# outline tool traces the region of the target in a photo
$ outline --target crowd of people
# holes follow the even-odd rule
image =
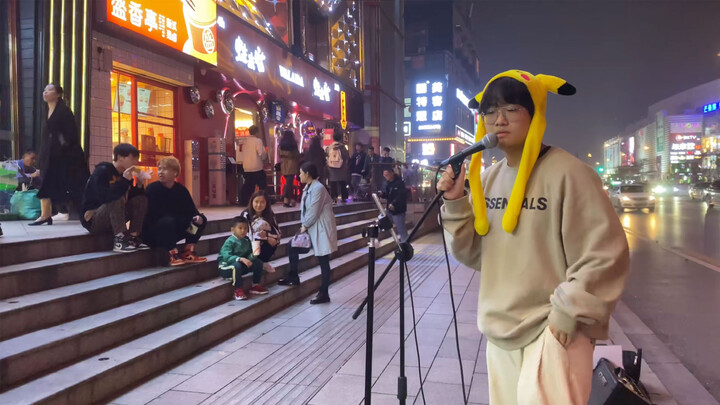
[[[30,226],[53,225],[53,213],[66,212],[69,219],[79,219],[82,226],[92,235],[112,235],[113,251],[122,253],[157,247],[167,252],[167,263],[172,266],[207,262],[206,258],[196,253],[196,246],[204,233],[208,220],[199,210],[187,189],[176,181],[181,171],[180,162],[174,157],[164,157],[157,162],[157,181],[151,182],[152,173],[139,167],[140,151],[132,144],[120,143],[113,148],[112,161],[100,163],[89,173],[73,115],[62,99],[63,89],[51,82],[42,95],[48,106],[41,153],[28,149],[16,163],[18,191],[36,190],[41,207],[39,216]],[[281,196],[282,206],[290,208],[300,203],[300,228],[297,235],[304,234],[321,267],[321,288],[311,304],[328,303],[330,299],[328,290],[331,278],[330,255],[337,250],[337,228],[332,208],[338,201],[346,204],[351,194],[354,200],[368,199],[370,189],[387,199],[387,208],[401,237],[406,239],[405,218],[407,195],[403,181],[395,172],[395,162],[390,156],[390,148],[383,148],[382,157],[376,154],[372,145],[367,148],[361,143],[356,143],[354,153],[350,156],[341,131],[335,131],[332,144],[323,149],[320,135],[312,137],[304,150],[299,148],[294,131],[286,130],[282,134],[278,147],[279,159],[278,169],[284,180]],[[235,300],[246,300],[248,296],[242,286],[242,275],[252,274],[252,286],[247,292],[251,295],[268,294],[261,282],[263,273],[276,272],[270,262],[281,242],[282,235],[272,207],[273,201],[268,193],[264,163],[268,159],[258,127],[252,126],[240,152],[244,182],[240,191],[240,204],[248,207],[231,221],[230,234],[218,254],[218,271],[221,277],[232,280]],[[310,250],[293,245],[296,235],[288,245],[289,266],[287,274],[279,280],[278,285],[295,286],[300,284],[299,267],[300,255]],[[296,179],[303,185],[301,194],[296,188]]]

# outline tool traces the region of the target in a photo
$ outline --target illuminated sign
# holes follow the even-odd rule
[[[330,95],[331,89],[327,83],[328,82],[321,83],[317,78],[313,78],[313,88],[314,90],[313,95],[323,101],[330,102]]]
[[[407,121],[403,122],[403,133],[405,137],[407,137],[411,136],[411,129],[412,127],[411,122]]]
[[[434,156],[436,152],[435,144],[433,143],[423,143],[422,146],[422,155],[425,156]]]
[[[700,154],[700,149],[702,148],[699,136],[692,134],[677,134],[673,133],[670,137],[671,142],[670,149],[670,159],[671,163],[678,163],[679,161],[699,159],[701,158]],[[686,124],[678,124],[677,129],[681,128],[680,125],[682,125],[682,128],[691,128],[694,126],[690,123],[685,127]]]
[[[239,35],[235,40],[234,44],[235,54],[235,61],[245,65],[248,69],[262,73],[266,72],[265,71],[264,61],[266,60],[266,57],[260,46],[257,46],[255,50],[250,51],[245,43]]]
[[[444,105],[443,95],[444,83],[440,81],[431,82],[431,81],[420,82],[415,84],[415,99],[414,106],[418,108],[415,112],[415,121],[419,123],[430,121],[436,122],[443,121],[443,103]],[[422,124],[418,126],[418,130],[437,129],[441,129],[441,126],[437,124],[427,125],[429,124]]]
[[[670,134],[683,134],[702,133],[702,121],[697,121],[695,122],[670,122]]]
[[[471,133],[456,125],[456,139],[458,142],[465,143],[469,145],[473,144],[474,142],[474,137]]]
[[[462,90],[458,89],[456,89],[456,98],[461,101],[462,104],[467,107],[468,104],[470,100],[464,93]]]
[[[718,108],[719,102],[715,102],[715,103],[708,104],[704,106],[703,107],[703,113],[707,113],[709,112],[716,111]]]
[[[106,0],[108,21],[189,55],[217,66],[217,7],[215,0],[195,0],[191,2],[139,0]]]
[[[340,109],[341,119],[340,121],[342,129],[345,130],[347,127],[347,116],[346,99],[346,95],[345,91],[341,91],[340,94]]]
[[[292,83],[298,85],[296,86],[304,87],[304,78],[299,74],[283,66],[278,66],[280,77]]]

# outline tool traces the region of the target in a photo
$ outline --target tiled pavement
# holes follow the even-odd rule
[[[330,286],[332,304],[312,307],[305,302],[296,304],[112,401],[113,404],[315,404],[361,404],[364,392],[365,314],[354,321],[350,317],[365,295],[367,272],[358,271]],[[410,264],[417,324],[421,371],[424,379],[425,404],[463,404],[463,397],[455,341],[447,273],[439,234],[424,237],[415,243],[416,255]],[[485,360],[485,340],[476,327],[476,312],[479,275],[450,258],[451,266],[466,392],[470,404],[488,404],[488,393]],[[399,341],[398,284],[397,271],[392,271],[376,293],[373,369],[373,404],[395,404],[399,359],[398,349]],[[415,341],[410,331],[413,322],[407,298],[406,324],[406,374],[408,378],[408,403],[423,403],[420,393]],[[656,404],[677,404],[654,373],[644,363],[643,378]],[[611,328],[611,339],[627,349],[634,346],[614,319]],[[625,305],[619,305],[615,318],[629,327],[639,322]],[[376,274],[380,274],[390,259],[386,257],[378,260]],[[646,358],[651,362],[655,361],[646,350]]]

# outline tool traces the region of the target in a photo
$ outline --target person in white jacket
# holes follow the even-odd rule
[[[263,162],[267,155],[260,134],[259,128],[253,124],[249,129],[250,137],[245,139],[240,152],[240,157],[243,168],[243,177],[244,181],[240,195],[240,205],[247,205],[249,198],[255,191],[255,187],[258,186],[260,190],[264,191],[267,187],[267,182]]]

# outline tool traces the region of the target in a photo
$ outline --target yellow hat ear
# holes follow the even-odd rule
[[[555,76],[539,74],[534,77],[541,81],[540,82],[544,84],[548,91],[556,94],[563,95],[574,95],[576,92],[576,88],[570,84],[565,80]]]

